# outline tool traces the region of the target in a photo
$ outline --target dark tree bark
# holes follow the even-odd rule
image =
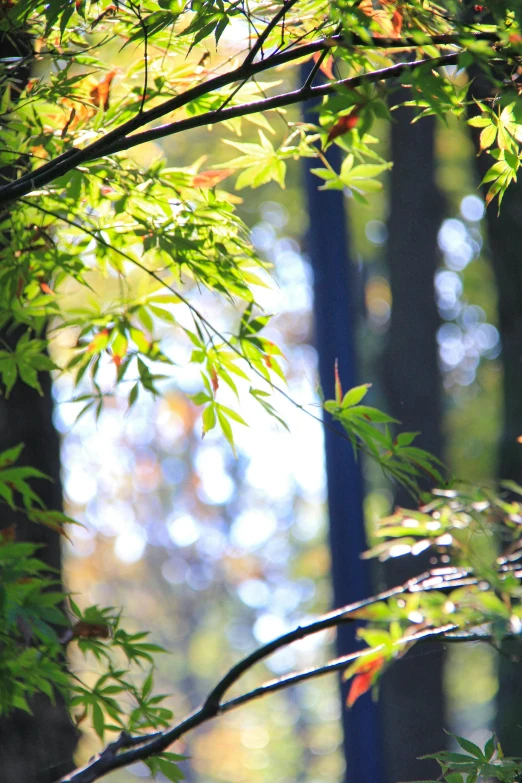
[[[346,390],[358,383],[354,337],[353,266],[350,260],[343,195],[337,191],[318,191],[320,182],[306,166],[305,171],[309,221],[306,250],[311,260],[314,276],[314,298],[315,342],[318,352],[320,383],[327,399],[334,398],[334,366],[337,359],[341,378]],[[369,563],[359,557],[366,546],[362,503],[363,483],[359,465],[355,462],[351,445],[325,427],[325,441],[329,518],[329,536],[332,565],[333,606],[343,606],[373,592]],[[346,762],[346,783],[379,782],[383,780],[381,735],[378,712],[370,697],[360,698],[351,710],[343,709],[344,751]],[[359,648],[352,623],[337,628],[337,649],[339,656]],[[329,151],[329,161],[337,171],[340,167],[340,150],[336,147]],[[346,683],[341,682],[341,693],[344,703],[348,691]]]
[[[434,180],[434,121],[430,118],[411,125],[413,114],[410,109],[401,109],[396,112],[391,134],[393,168],[390,179],[390,208],[388,226],[387,258],[392,298],[391,323],[384,363],[382,382],[387,395],[388,411],[401,422],[401,430],[421,431],[417,444],[441,458],[443,447],[441,421],[441,381],[438,363],[436,336],[439,320],[434,293],[434,275],[438,264],[437,235],[441,220],[442,200]],[[447,743],[444,732],[443,653],[434,645],[428,657],[409,657],[396,663],[383,678],[380,700],[390,783],[436,777],[438,768],[434,762],[418,761],[419,756],[442,749]],[[425,558],[401,558],[388,563],[383,570],[386,585],[398,584],[423,571],[428,565]],[[395,495],[395,504],[411,506],[412,500],[405,491],[398,489]]]
[[[18,709],[9,716],[0,719],[0,780],[4,783],[51,783],[74,767],[72,756],[76,743],[76,733],[66,709],[60,699],[54,706],[46,696],[38,696],[31,701],[32,716]],[[62,509],[59,438],[52,421],[53,407],[50,376],[41,374],[40,379],[43,391],[42,396],[21,382],[16,384],[9,399],[0,398],[0,451],[21,443],[25,444],[22,462],[40,470],[51,478],[53,482],[39,481],[33,485],[49,509]],[[0,529],[16,524],[16,539],[34,542],[43,545],[38,556],[51,567],[59,570],[61,566],[61,550],[59,536],[48,528],[28,522],[23,515],[3,506],[0,517]],[[3,57],[24,57],[24,61],[13,76],[14,94],[22,89],[29,76],[31,45],[29,40],[14,41],[6,36],[0,39],[0,48]],[[14,346],[23,331],[6,328],[0,332],[0,339],[3,345]],[[15,170],[0,170],[0,180],[14,178]]]
[[[0,780],[4,783],[51,783],[75,767],[72,758],[77,738],[67,710],[60,700],[54,707],[46,696],[39,696],[31,702],[32,716],[18,710],[8,717],[0,720]],[[44,393],[42,397],[24,384],[18,381],[9,400],[0,399],[0,451],[21,442],[25,444],[22,461],[41,470],[52,478],[52,482],[35,482],[34,487],[50,509],[61,509],[60,463],[58,437],[52,421],[51,377],[42,374],[40,379]],[[58,535],[46,527],[28,522],[23,516],[3,506],[1,518],[1,528],[16,523],[16,538],[42,544],[39,557],[55,569],[61,566],[60,542]],[[2,339],[13,337],[3,333]]]
[[[491,204],[486,211],[488,247],[498,293],[498,324],[502,346],[500,358],[503,376],[502,399],[503,403],[502,424],[498,449],[498,463],[497,474],[499,479],[510,479],[522,485],[522,447],[517,439],[522,433],[522,190],[522,183],[511,184],[504,196],[499,214],[496,203]],[[497,700],[496,730],[503,749],[506,755],[522,756],[522,681],[520,675],[520,661],[522,657],[522,645],[517,641],[503,644],[503,655],[499,657],[499,690]],[[482,179],[493,160],[483,153],[477,155],[476,164],[478,177]],[[490,90],[483,80],[476,79],[473,86],[474,94],[479,99],[487,97]],[[479,130],[471,129],[477,153],[479,153]]]

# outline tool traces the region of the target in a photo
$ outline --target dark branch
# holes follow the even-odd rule
[[[359,613],[367,607],[396,595],[432,589],[451,590],[464,584],[477,584],[477,580],[469,569],[454,567],[447,567],[433,570],[380,594],[326,614],[314,622],[287,633],[255,651],[236,665],[222,678],[201,707],[176,726],[166,731],[143,737],[131,737],[125,733],[86,765],[62,779],[59,783],[92,783],[114,770],[151,757],[161,752],[189,731],[224,713],[269,694],[313,678],[345,669],[351,662],[376,650],[363,649],[330,661],[323,666],[292,673],[268,682],[236,698],[223,702],[222,697],[226,692],[246,671],[275,651],[303,638],[332,627],[359,619]],[[454,642],[491,642],[491,637],[486,634],[462,631],[453,623],[448,623],[438,628],[426,628],[404,637],[397,644],[404,645],[433,641]]]
[[[257,39],[254,45],[246,57],[242,65],[246,67],[253,63],[258,53],[262,52],[264,44],[273,30],[285,16],[292,7],[298,0],[284,0],[282,6],[279,10],[273,17],[263,32]]]
[[[230,72],[217,76],[193,87],[153,108],[138,112],[135,117],[119,126],[83,149],[71,149],[37,169],[0,188],[0,205],[6,204],[46,185],[84,163],[122,149],[126,149],[147,140],[144,135],[136,134],[133,138],[129,134],[183,107],[192,101],[219,90],[236,82],[246,81],[260,73],[337,46],[353,46],[373,48],[414,47],[422,45],[410,38],[402,39],[374,38],[366,41],[353,36],[349,42],[339,34],[328,38],[286,50],[254,63],[243,64]],[[260,102],[245,105],[242,110],[245,114],[279,107],[334,91],[335,85],[323,85],[310,95],[306,92],[295,92],[267,100],[274,101],[273,105]],[[371,82],[393,77],[406,68],[418,67],[418,63],[431,61],[425,60],[412,63],[403,63],[381,71],[368,73],[353,78]],[[447,64],[457,62],[458,53],[432,59],[433,67],[438,67],[436,63]],[[496,36],[485,32],[472,36],[473,40],[480,39],[497,40]],[[443,36],[445,44],[459,44],[459,36]],[[233,107],[225,111],[236,113],[227,116],[238,116],[239,107]],[[209,113],[186,121],[190,122],[213,115]],[[441,36],[434,36],[427,41],[436,42]],[[338,84],[350,84],[352,80],[341,80]],[[225,112],[221,111],[221,119],[226,119]],[[199,127],[189,123],[188,128]],[[393,68],[399,69],[395,74]]]
[[[122,139],[105,148],[103,154],[107,155],[129,149],[140,144],[169,136],[199,127],[203,127],[239,117],[280,108],[335,93],[339,87],[355,88],[363,84],[370,84],[399,77],[406,72],[412,72],[422,66],[435,68],[458,63],[459,53],[452,53],[436,58],[432,58],[397,64],[386,68],[314,87],[307,83],[297,90],[245,104],[208,112],[154,128]],[[89,157],[87,161],[96,159]]]

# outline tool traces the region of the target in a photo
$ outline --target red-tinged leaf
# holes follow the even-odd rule
[[[401,4],[395,0],[363,0],[359,4],[359,9],[372,20],[379,30],[373,32],[375,37],[384,37],[397,38],[401,35],[403,20],[403,15],[401,9]]]
[[[271,369],[273,365],[272,364],[272,360],[271,358],[267,353],[264,357],[264,361],[266,365],[269,369]]]
[[[219,379],[216,370],[213,368],[211,368],[210,372],[212,387],[215,395],[218,390],[219,386]]]
[[[192,183],[194,187],[211,188],[215,186],[235,172],[236,169],[228,168],[226,169],[220,169],[212,171],[204,171],[194,176]]]
[[[90,92],[90,97],[93,104],[97,107],[102,107],[104,111],[108,110],[110,103],[110,90],[113,79],[116,75],[116,71],[114,70],[106,74],[103,80],[93,87]]]
[[[320,70],[328,79],[333,80],[335,79],[333,72],[333,65],[334,61],[331,55],[323,61],[320,66]],[[318,61],[322,53],[317,51],[313,56],[314,63]]]
[[[371,689],[372,679],[371,674],[365,673],[364,674],[360,674],[354,677],[350,689],[347,699],[347,706],[351,708],[358,698]]]
[[[343,397],[342,387],[339,375],[338,366],[338,361],[336,358],[334,367],[335,385],[335,394],[336,402],[340,405],[342,401]]]
[[[109,340],[110,334],[109,329],[103,329],[97,334],[95,336],[87,348],[87,353],[98,353],[102,351],[107,345]]]
[[[403,22],[403,16],[400,10],[396,9],[392,16],[392,33],[393,31],[392,37],[398,38],[401,35]]]
[[[122,361],[122,356],[115,354],[112,357],[112,361],[118,369],[120,368]]]
[[[54,295],[54,292],[47,283],[43,282],[40,283],[40,288],[43,293],[46,294],[50,295]]]
[[[340,136],[345,134],[356,126],[359,119],[359,114],[358,114],[360,107],[356,106],[347,114],[340,117],[334,125],[330,128],[327,139],[327,145]]]
[[[376,678],[376,676],[382,667],[385,661],[384,657],[380,656],[363,665],[353,679],[347,699],[347,706],[351,708],[359,697],[370,690]]]

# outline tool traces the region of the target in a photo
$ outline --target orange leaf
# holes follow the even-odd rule
[[[331,143],[336,138],[343,135],[356,126],[359,118],[358,114],[360,107],[356,106],[347,114],[340,117],[334,125],[330,128],[327,139],[327,144]]]
[[[50,157],[48,152],[43,145],[36,145],[38,146],[31,147],[30,150],[32,155],[37,158],[46,158]]]
[[[47,283],[43,282],[40,283],[40,288],[43,293],[46,294],[50,295],[54,295],[54,292]]]
[[[90,97],[93,104],[97,107],[102,107],[105,112],[108,109],[110,104],[110,90],[111,84],[116,74],[116,70],[110,71],[112,72],[107,73],[103,80],[93,87],[90,92]]]
[[[334,367],[335,387],[335,394],[336,402],[340,405],[342,401],[343,397],[342,387],[339,375],[338,366],[338,361],[336,358]]]
[[[357,699],[371,688],[379,671],[382,667],[384,663],[384,657],[380,656],[363,665],[353,679],[347,699],[347,706],[351,708]]]
[[[366,673],[355,676],[352,682],[346,703],[349,708],[351,708],[358,698],[365,693],[371,688],[372,680],[371,674]]]
[[[333,64],[333,58],[334,57],[330,56],[322,62],[320,66],[321,73],[324,73],[327,78],[332,80],[335,78],[332,70]],[[317,51],[313,56],[314,62],[317,62],[322,53]]]
[[[400,8],[400,4],[393,0],[363,0],[359,4],[360,10],[372,20],[379,29],[373,33],[377,37],[384,37],[399,38],[402,30],[403,16]]]
[[[192,183],[194,187],[211,188],[215,186],[235,172],[235,170],[230,168],[226,169],[222,169],[211,171],[204,171],[194,176]]]
[[[402,13],[396,8],[392,16],[392,37],[396,38],[400,37],[402,31],[403,17]]]

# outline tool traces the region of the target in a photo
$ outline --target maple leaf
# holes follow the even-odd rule
[[[360,10],[372,20],[379,29],[374,32],[375,37],[383,37],[398,38],[401,34],[403,22],[403,15],[400,9],[400,4],[394,0],[378,0],[378,3],[373,0],[363,0],[359,5]]]
[[[340,117],[334,125],[330,128],[327,139],[327,144],[329,144],[336,138],[346,133],[355,127],[359,119],[359,113],[360,107],[356,106],[347,114]]]
[[[106,74],[103,80],[94,86],[90,91],[90,97],[93,104],[97,107],[102,107],[104,111],[108,110],[110,103],[110,88],[113,80],[116,75],[116,71],[114,70]]]
[[[235,169],[227,168],[213,171],[204,171],[195,175],[192,183],[194,187],[211,188],[215,186],[235,172]]]
[[[353,679],[347,699],[347,706],[351,708],[358,698],[365,693],[370,690],[375,680],[385,661],[384,656],[380,656],[362,665]]]

